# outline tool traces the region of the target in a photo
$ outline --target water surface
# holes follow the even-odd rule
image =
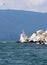
[[[40,45],[38,45],[34,43],[23,43],[9,42],[3,42],[5,43],[1,42],[0,43],[0,65],[47,65],[47,46],[45,45],[38,44]]]

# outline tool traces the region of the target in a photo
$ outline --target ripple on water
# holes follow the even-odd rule
[[[25,42],[24,44],[12,42],[7,42],[9,43],[0,43],[0,65],[47,65],[47,46],[43,45],[39,45],[32,43],[33,44],[29,43],[26,44]]]

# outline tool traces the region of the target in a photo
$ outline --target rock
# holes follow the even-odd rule
[[[38,31],[34,33],[28,38],[26,34],[23,32],[21,33],[20,37],[20,41],[17,41],[23,43],[28,43],[29,42],[30,43],[31,42],[39,44],[47,44],[47,31],[44,32],[43,30],[38,30]]]
[[[23,32],[22,32],[20,36],[20,42],[28,42],[28,38],[26,34]]]

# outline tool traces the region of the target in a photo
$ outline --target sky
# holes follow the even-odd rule
[[[43,12],[47,12],[47,0],[0,0],[0,10],[9,10],[7,9],[14,10],[21,10],[30,11]]]

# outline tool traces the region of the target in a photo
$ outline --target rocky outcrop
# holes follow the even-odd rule
[[[30,36],[29,41],[30,43],[31,41],[41,44],[45,44],[46,43],[47,45],[47,32],[42,30],[39,30],[37,31]]]
[[[20,36],[20,42],[28,42],[29,41],[27,36],[23,31]]]
[[[23,32],[20,36],[20,42],[23,42],[21,43],[26,42],[35,42],[41,44],[47,44],[47,31],[39,30],[35,32],[28,38],[27,35]]]

